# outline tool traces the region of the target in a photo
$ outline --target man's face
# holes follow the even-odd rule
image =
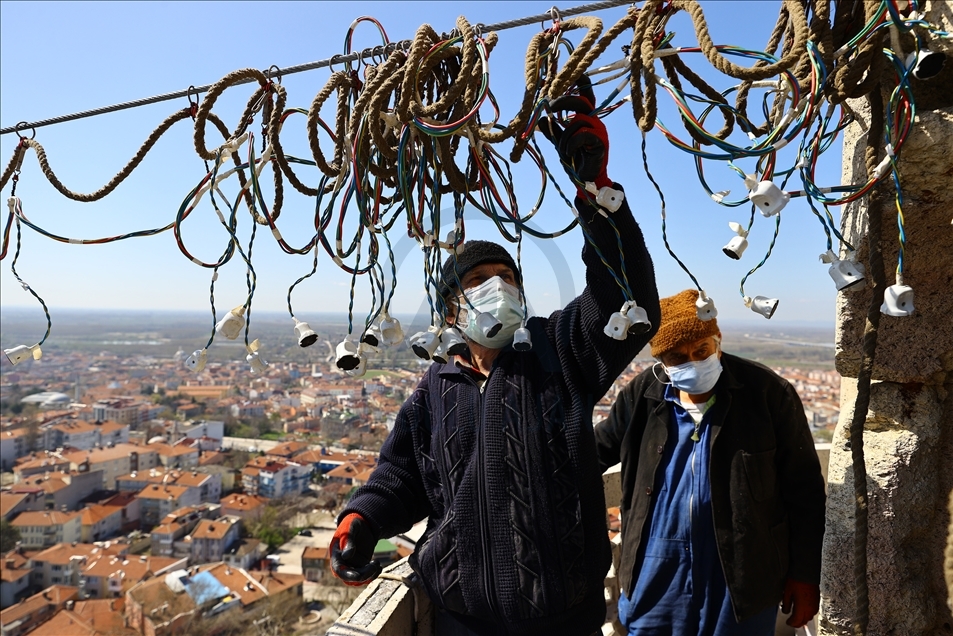
[[[659,357],[660,362],[667,367],[672,367],[691,362],[701,362],[717,352],[720,359],[721,353],[719,345],[721,336],[720,332],[715,335],[700,339],[690,343],[686,343],[662,354]]]
[[[516,277],[514,271],[508,266],[501,263],[484,263],[469,270],[461,279],[462,289],[468,290],[478,286],[490,279],[496,276],[500,277],[505,283],[516,286]],[[456,309],[459,304],[464,303],[461,296],[450,301],[448,309],[448,322],[452,324],[456,314]]]
[[[516,285],[516,279],[515,274],[509,266],[501,263],[485,263],[475,267],[466,273],[461,280],[462,288],[466,290],[476,287],[497,275],[505,282],[514,286]]]

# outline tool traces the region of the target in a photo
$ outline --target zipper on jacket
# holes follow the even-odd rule
[[[478,508],[480,517],[478,524],[484,556],[482,563],[482,570],[483,582],[489,608],[492,615],[496,618],[500,615],[496,602],[496,591],[493,579],[493,562],[492,545],[486,527],[489,517],[487,500],[488,496],[485,477],[486,467],[485,461],[481,461],[480,470],[477,471],[478,478],[477,491]],[[489,376],[478,386],[480,395],[479,400],[478,418],[481,443],[485,435],[485,430],[483,426],[485,389],[492,374],[492,368]],[[481,459],[486,456],[483,453],[485,447],[481,444]],[[471,378],[471,382],[477,383]]]

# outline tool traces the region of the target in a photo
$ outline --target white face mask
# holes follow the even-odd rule
[[[465,301],[460,301],[460,308],[457,318],[457,325],[468,338],[481,345],[489,348],[500,349],[510,344],[514,333],[522,324],[523,310],[518,289],[502,280],[499,276],[494,276],[483,283],[466,291],[466,297],[478,313],[488,313],[495,317],[502,325],[499,331],[491,337],[485,336]]]
[[[699,395],[712,391],[719,378],[723,368],[717,351],[701,362],[689,362],[671,367],[662,365],[674,388],[678,389],[692,395]]]

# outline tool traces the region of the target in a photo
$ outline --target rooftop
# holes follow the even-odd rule
[[[145,487],[138,495],[140,499],[169,499],[178,500],[190,490],[185,486],[152,484]]]
[[[257,496],[253,495],[234,493],[222,499],[221,500],[221,505],[230,509],[234,509],[242,511],[249,511],[254,510],[266,504],[266,500]]]
[[[198,539],[223,539],[234,524],[238,522],[238,518],[232,517],[226,517],[214,520],[204,519],[199,522],[191,534],[193,540]]]
[[[80,512],[40,511],[28,511],[19,514],[10,524],[18,527],[29,526],[48,526],[65,524],[80,515]]]
[[[306,546],[302,554],[302,560],[326,560],[328,557],[328,548],[324,547]]]
[[[0,625],[5,626],[24,618],[48,605],[60,606],[67,601],[78,598],[78,588],[68,586],[54,585],[0,612]]]
[[[123,544],[107,542],[102,546],[92,544],[76,543],[78,544],[61,543],[35,554],[32,558],[33,562],[48,563],[55,565],[64,565],[69,563],[72,557],[81,557],[90,558],[105,554],[112,555],[120,555],[125,552],[128,546]]]
[[[115,514],[121,514],[122,510],[122,506],[103,505],[97,504],[92,504],[81,510],[81,525],[93,525]]]

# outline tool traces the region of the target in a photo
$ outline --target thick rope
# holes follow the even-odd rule
[[[351,81],[345,72],[341,71],[332,74],[328,81],[315,97],[308,113],[307,128],[308,139],[312,155],[320,171],[331,178],[339,175],[342,169],[343,144],[345,140],[341,130],[336,130],[335,149],[332,164],[328,164],[320,147],[319,134],[319,120],[321,108],[333,92],[345,93],[349,89]]]
[[[136,153],[119,172],[103,186],[94,192],[86,194],[73,191],[63,185],[51,167],[45,150],[40,143],[32,139],[24,139],[22,151],[25,152],[26,148],[32,148],[43,173],[54,188],[64,196],[72,200],[82,202],[92,202],[103,198],[116,189],[142,161],[158,140],[171,126],[180,121],[190,118],[190,108],[184,108],[168,117],[152,132]],[[1,189],[6,182],[5,178],[0,184]]]
[[[868,272],[871,276],[872,293],[866,319],[863,342],[863,354],[857,380],[857,395],[849,431],[851,451],[855,509],[854,530],[854,581],[855,613],[853,623],[854,636],[865,636],[869,621],[869,593],[867,581],[868,512],[868,495],[863,433],[869,409],[871,382],[876,353],[878,331],[885,286],[885,276],[881,241],[882,229],[882,210],[886,197],[881,180],[867,199],[869,260]],[[881,91],[877,90],[869,94],[868,98],[871,114],[870,128],[868,132],[865,159],[868,176],[872,175],[877,164],[878,148],[884,131],[883,101]]]
[[[735,64],[719,53],[711,39],[700,3],[696,0],[673,0],[672,5],[677,9],[685,10],[692,18],[698,43],[704,55],[715,68],[724,74],[737,79],[758,81],[769,78],[785,70],[791,69],[802,55],[808,40],[808,27],[803,6],[799,0],[784,0],[784,7],[790,16],[794,29],[793,45],[791,51],[775,63],[762,66],[745,67]]]
[[[944,568],[944,574],[948,595],[947,604],[949,609],[953,612],[953,491],[951,491],[949,497],[948,514],[950,519],[948,529],[947,543],[945,551]]]
[[[207,148],[205,144],[205,122],[219,96],[230,87],[249,79],[258,81],[261,89],[267,87],[268,80],[261,71],[254,69],[239,69],[225,76],[210,89],[200,105],[195,117],[194,137],[193,139],[196,151],[202,159],[211,160],[217,158],[217,153]],[[242,130],[248,125],[249,111],[253,108],[253,104],[257,101],[258,91],[256,91],[249,103],[239,125],[233,133],[234,136],[240,135]]]
[[[7,166],[0,177],[0,190],[2,190],[12,175],[20,169],[26,150],[25,144],[21,141],[16,148]]]

